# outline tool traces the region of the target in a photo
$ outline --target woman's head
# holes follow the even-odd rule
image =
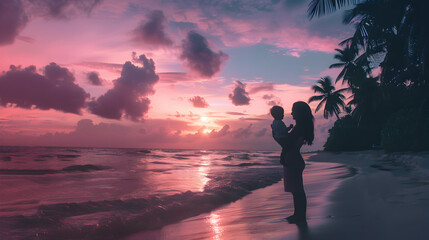
[[[300,101],[293,103],[292,111],[291,115],[292,115],[296,122],[296,126],[300,128],[304,136],[305,140],[305,142],[309,145],[311,145],[314,139],[314,118],[312,114],[311,110],[308,104],[304,102]]]

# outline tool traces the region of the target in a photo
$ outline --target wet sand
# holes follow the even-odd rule
[[[327,213],[331,216],[325,224],[312,229],[313,239],[345,239],[356,240],[365,239],[370,240],[374,239],[404,240],[402,239],[425,240],[429,239],[429,153],[405,154],[385,154],[379,151],[369,151],[365,152],[355,152],[336,154],[321,153],[311,160],[318,161],[332,157],[335,162],[346,164],[357,168],[359,172],[356,176],[343,182],[337,190],[333,191],[329,199],[331,203],[327,209]]]
[[[308,224],[299,226],[287,223],[284,218],[293,212],[291,195],[283,192],[282,182],[257,190],[241,199],[211,212],[187,219],[175,224],[169,225],[161,229],[137,233],[124,239],[130,240],[137,239],[303,239],[410,239],[425,240],[429,239],[429,153],[409,154],[385,154],[380,151],[367,151],[334,154],[330,153],[320,153],[311,157],[306,163],[319,166],[314,170],[319,171],[320,176],[303,172],[313,177],[304,179],[308,200]]]

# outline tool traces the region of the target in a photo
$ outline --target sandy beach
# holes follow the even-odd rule
[[[257,190],[237,201],[223,206],[211,212],[187,219],[175,224],[169,225],[157,230],[141,232],[130,236],[124,239],[130,240],[137,239],[419,239],[429,239],[429,193],[428,189],[429,181],[429,153],[407,154],[386,154],[381,151],[365,151],[332,154],[323,152],[308,157],[307,164],[322,164],[316,169],[326,176],[318,177],[316,182],[304,177],[306,191],[309,200],[308,217],[307,225],[296,225],[287,223],[284,218],[293,213],[291,196],[283,191],[282,182]]]
[[[328,219],[325,224],[312,229],[312,239],[407,239],[424,240],[429,239],[429,153],[405,154],[385,154],[381,152],[367,151],[369,152],[355,152],[335,154],[321,153],[310,160],[319,161],[333,157],[334,161],[355,167],[359,172],[356,176],[343,182],[329,197],[330,203],[327,209]]]

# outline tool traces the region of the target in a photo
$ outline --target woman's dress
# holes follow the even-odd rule
[[[305,167],[305,163],[301,155],[300,150],[304,143],[304,139],[300,133],[299,128],[295,127],[291,132],[287,138],[282,145],[281,161],[283,165],[284,181],[284,192],[304,192],[302,174]]]

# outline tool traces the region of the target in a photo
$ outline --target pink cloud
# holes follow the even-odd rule
[[[161,82],[170,83],[182,82],[189,81],[196,81],[200,80],[199,78],[195,78],[191,76],[186,73],[180,72],[161,72],[159,73],[158,73]]]
[[[33,42],[34,38],[19,36],[19,34],[23,29],[31,18],[38,17],[42,17],[62,19],[70,18],[70,17],[78,12],[84,12],[89,15],[93,8],[99,4],[101,0],[38,0],[25,1],[21,0],[9,0],[5,1],[0,1],[0,45],[12,44],[16,38],[29,43]]]
[[[37,74],[35,66],[30,66],[24,69],[12,65],[9,70],[0,77],[0,105],[5,106],[12,106],[29,109],[36,108],[44,110],[53,109],[65,112],[80,114],[82,109],[85,105],[85,100],[90,96],[83,89],[74,83],[75,78],[71,72],[66,68],[62,68],[55,63],[51,63],[44,68],[44,75]]]
[[[202,81],[201,78],[197,78],[188,74],[184,72],[158,72],[160,82],[168,83],[172,83],[188,81]],[[93,69],[102,70],[108,71],[114,73],[120,73],[122,69],[123,64],[114,63],[94,62],[80,62],[82,63],[77,63],[73,65],[81,66]],[[135,62],[134,59],[133,62]]]
[[[0,45],[12,44],[22,29],[24,28],[28,21],[28,18],[24,11],[23,5],[20,0],[9,0],[7,1],[0,1]]]
[[[248,105],[250,104],[250,98],[248,92],[246,92],[246,85],[239,81],[236,81],[236,83],[233,93],[229,94],[229,97],[232,102],[235,106]]]
[[[254,94],[263,91],[273,91],[274,89],[274,83],[272,82],[264,82],[260,83],[253,83],[249,84],[249,94]]]
[[[92,147],[110,147],[165,148],[236,149],[280,150],[279,146],[274,141],[269,130],[272,119],[267,114],[262,120],[256,121],[241,119],[234,120],[230,119],[219,121],[221,127],[213,128],[208,132],[202,130],[206,129],[193,125],[191,121],[185,121],[169,119],[146,119],[144,124],[131,122],[111,123],[102,122],[96,123],[89,119],[81,119],[65,133],[63,130],[34,136],[21,132],[9,132],[5,131],[7,124],[16,125],[16,121],[8,123],[0,119],[0,145],[31,145]],[[334,121],[325,119],[320,115],[315,115],[315,140],[313,146],[304,146],[303,151],[321,149],[328,134],[327,130],[332,127]],[[294,123],[290,115],[286,115],[284,120],[286,124]],[[37,126],[48,129],[53,126],[46,123]]]
[[[105,118],[116,119],[120,119],[124,116],[134,121],[137,121],[143,119],[144,114],[148,113],[150,101],[146,96],[154,93],[153,85],[158,82],[159,77],[155,72],[155,65],[152,59],[148,59],[142,54],[139,59],[143,62],[143,67],[138,67],[127,61],[123,66],[122,72],[120,77],[114,81],[114,87],[101,96],[88,103],[89,110],[94,114]]]
[[[272,94],[265,94],[267,95],[263,95],[262,99],[267,100],[267,105],[272,106],[280,106],[282,105],[281,100],[281,99]]]
[[[299,58],[300,57],[303,50],[289,50],[284,54],[291,56]]]
[[[194,107],[199,108],[207,108],[209,105],[203,97],[197,96],[195,96],[189,99],[189,100],[193,105]]]
[[[74,64],[74,65],[86,67],[100,70],[104,70],[109,71],[115,73],[120,73],[122,68],[123,64],[114,63],[96,62],[80,62],[82,63],[78,63]]]
[[[45,17],[61,19],[65,19],[69,18],[74,15],[78,12],[83,12],[89,15],[94,8],[103,1],[101,0],[43,0],[32,0],[29,2],[33,4],[32,9],[34,15],[39,15]]]
[[[153,10],[146,15],[147,21],[142,21],[139,25],[133,32],[134,37],[134,41],[138,42],[138,43],[150,45],[155,47],[166,46],[171,46],[173,43],[171,39],[167,35],[165,31],[165,24],[167,20],[162,11],[158,10]]]
[[[103,81],[102,80],[100,77],[98,72],[92,71],[93,72],[88,72],[86,76],[87,76],[87,79],[89,83],[95,86],[101,86]]]
[[[225,61],[229,59],[229,56],[221,51],[217,53],[211,50],[206,39],[201,35],[191,30],[182,44],[182,52],[180,58],[184,61],[185,65],[193,71],[197,73],[202,77],[211,77],[220,71],[221,65],[223,65]]]
[[[235,1],[233,6],[229,1],[206,2],[208,4],[199,4],[196,2],[190,2],[170,1],[163,2],[153,1],[154,7],[162,7],[164,12],[173,20],[177,22],[186,22],[195,26],[192,28],[204,33],[227,47],[236,47],[249,46],[262,43],[274,45],[282,49],[287,49],[286,54],[295,57],[300,57],[303,52],[310,51],[316,51],[333,53],[338,44],[343,37],[338,34],[331,36],[323,34],[323,26],[313,26],[316,21],[310,22],[307,20],[305,4],[292,8],[283,6],[278,2],[240,1]],[[317,27],[318,31],[311,30],[311,27]]]

